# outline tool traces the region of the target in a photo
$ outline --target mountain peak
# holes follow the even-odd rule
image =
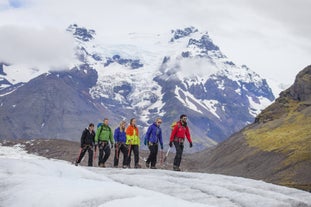
[[[95,30],[91,29],[87,29],[83,27],[80,27],[76,24],[71,24],[67,29],[67,31],[72,32],[75,38],[76,38],[83,41],[87,42],[93,39],[94,39],[95,34],[96,36]]]
[[[196,27],[191,26],[189,27],[187,27],[183,29],[179,29],[173,30],[170,32],[174,35],[173,36],[170,41],[170,42],[174,42],[174,40],[175,40],[186,37],[193,33],[198,32],[198,29],[194,28]]]

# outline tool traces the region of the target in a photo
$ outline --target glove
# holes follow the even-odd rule
[[[111,150],[114,146],[114,143],[111,144]]]
[[[163,150],[163,144],[159,144],[161,145],[161,150]]]
[[[172,147],[173,145],[173,143],[171,142],[169,142],[169,146]]]
[[[147,145],[147,139],[144,139],[144,145]]]
[[[191,141],[189,144],[190,144],[190,148],[192,148],[193,145]]]

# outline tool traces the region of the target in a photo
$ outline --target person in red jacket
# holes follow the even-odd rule
[[[190,145],[190,149],[192,146],[192,142],[190,133],[189,128],[187,125],[187,116],[184,114],[183,113],[180,117],[180,119],[176,124],[173,129],[171,133],[169,145],[171,148],[173,144],[173,142],[176,149],[176,153],[174,161],[173,170],[176,171],[180,171],[180,169],[179,167],[181,162],[184,146],[185,137],[186,137]]]

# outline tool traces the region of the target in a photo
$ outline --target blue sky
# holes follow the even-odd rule
[[[64,1],[58,0],[0,0],[0,45],[7,44],[9,40],[14,46],[14,39],[5,39],[5,34],[22,29],[48,34],[42,30],[54,30],[53,38],[59,38],[63,41],[67,41],[62,32],[70,24],[75,23],[94,29],[99,33],[112,35],[121,33],[140,32],[159,33],[189,26],[194,26],[203,31],[208,31],[210,36],[226,55],[238,65],[244,64],[264,77],[275,79],[285,83],[292,83],[297,73],[310,63],[311,51],[311,27],[309,23],[311,16],[310,12],[311,6],[311,0],[275,0],[271,1],[267,0],[195,0],[191,1],[185,0],[160,0],[156,1],[146,0],[94,0],[90,1],[80,0],[68,0]],[[5,51],[0,49],[0,58],[4,57]],[[17,29],[8,31],[7,27],[21,27]]]

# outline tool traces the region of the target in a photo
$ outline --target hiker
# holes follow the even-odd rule
[[[176,171],[180,171],[180,165],[182,157],[184,146],[185,137],[186,137],[190,145],[190,149],[192,146],[192,142],[190,134],[189,128],[187,125],[187,116],[184,114],[183,113],[180,117],[180,119],[175,125],[171,133],[169,145],[171,148],[173,144],[173,142],[176,149],[176,154],[174,159],[173,170]]]
[[[126,143],[128,147],[128,166],[130,169],[131,158],[132,150],[134,154],[134,160],[135,164],[134,167],[137,168],[141,168],[141,166],[139,163],[139,148],[140,142],[139,131],[136,125],[136,119],[134,118],[133,117],[130,121],[130,125],[127,127],[126,132]]]
[[[79,156],[75,163],[76,167],[80,163],[86,152],[87,150],[88,152],[88,166],[93,166],[93,153],[94,145],[95,139],[94,141],[95,136],[94,125],[93,123],[90,123],[87,129],[86,127],[82,133],[80,145],[81,148]]]
[[[123,153],[123,168],[127,168],[128,162],[128,149],[126,145],[126,132],[125,134],[126,123],[125,121],[121,121],[119,127],[115,129],[114,133],[115,147],[115,148],[114,167],[118,167],[120,151]]]
[[[157,118],[153,124],[149,126],[149,127],[146,134],[144,142],[145,145],[148,145],[150,152],[149,156],[146,162],[146,166],[147,168],[156,169],[157,158],[158,150],[158,146],[160,142],[161,151],[163,149],[162,132],[160,126],[162,122],[161,118]],[[151,166],[150,168],[150,164],[151,162]]]
[[[111,129],[108,124],[109,122],[108,118],[106,118],[103,120],[103,124],[98,128],[97,129],[95,138],[95,142],[98,146],[99,151],[98,162],[98,166],[101,167],[106,167],[105,164],[105,163],[109,157],[110,156],[111,148],[113,148],[114,140],[113,142],[113,137]]]

